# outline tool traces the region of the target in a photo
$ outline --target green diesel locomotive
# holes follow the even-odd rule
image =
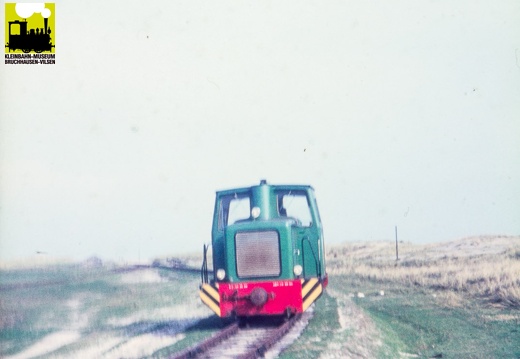
[[[209,270],[207,254],[209,246],[204,246],[204,256],[202,268],[202,282],[199,295],[202,301],[220,317],[238,316],[242,317],[268,315],[284,315],[288,316],[305,311],[322,293],[328,282],[325,264],[323,229],[313,188],[306,185],[270,185],[263,179],[259,185],[245,188],[231,189],[217,192],[212,229],[212,270]]]

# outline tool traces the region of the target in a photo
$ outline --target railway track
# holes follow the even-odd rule
[[[194,346],[172,356],[170,359],[206,358],[221,358],[246,359],[263,357],[266,352],[281,340],[295,324],[302,322],[306,323],[308,319],[302,321],[302,315],[297,315],[281,323],[270,323],[263,320],[254,320],[245,325],[239,325],[238,321],[231,324],[208,339]]]

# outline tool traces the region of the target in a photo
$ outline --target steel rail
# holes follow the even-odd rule
[[[168,359],[185,359],[194,358],[219,344],[224,340],[234,335],[238,332],[239,328],[239,324],[238,321],[232,323],[209,338],[194,346],[186,349],[172,356]]]
[[[267,335],[252,346],[250,350],[246,353],[236,357],[239,359],[253,359],[263,357],[266,352],[274,345],[283,338],[283,337],[294,325],[297,322],[301,319],[301,313],[292,317],[281,325],[271,331],[269,331]]]
[[[238,333],[245,333],[249,329],[240,329],[238,322],[235,322],[202,342],[173,355],[168,359],[174,359],[205,358],[212,357],[210,350],[213,352],[221,345],[231,345],[231,349],[235,345],[241,346],[237,343],[238,339],[234,340],[233,336],[239,337]],[[266,329],[265,333],[259,335],[252,343],[247,345],[247,349],[243,353],[232,356],[237,359],[250,359],[263,357],[270,348],[282,339],[287,332],[301,319],[301,313],[287,320],[277,327]]]

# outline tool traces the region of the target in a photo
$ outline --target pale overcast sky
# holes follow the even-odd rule
[[[50,256],[81,258],[96,255],[105,258],[132,260],[197,251],[209,242],[215,190],[258,184],[262,178],[273,184],[310,184],[315,188],[328,244],[348,241],[393,239],[396,224],[401,240],[419,243],[450,240],[481,234],[520,234],[520,1],[507,0],[296,1],[106,1],[56,1],[56,66],[0,65],[0,260],[28,257],[40,250]]]

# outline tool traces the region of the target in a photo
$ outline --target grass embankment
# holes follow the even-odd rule
[[[399,243],[399,260],[395,261],[395,246],[392,242],[362,243],[353,244],[332,248],[328,253],[328,270],[330,274],[352,276],[360,280],[368,280],[375,283],[394,283],[399,285],[449,291],[453,300],[452,305],[457,305],[457,294],[480,298],[495,304],[515,308],[520,308],[520,237],[480,237],[466,239],[455,242],[421,246],[408,243]]]
[[[520,237],[482,237],[435,245],[422,246],[400,243],[400,261],[395,261],[395,243],[387,242],[349,244],[332,248],[328,252],[328,270],[331,275],[331,288],[350,295],[352,301],[367,312],[376,324],[383,342],[378,351],[378,357],[461,358],[520,358],[520,294]]]
[[[347,276],[330,278],[336,288],[347,288],[354,292],[363,292],[364,297],[352,296],[351,300],[359,307],[369,314],[379,331],[379,338],[382,342],[376,352],[378,358],[404,358],[408,357],[427,358],[437,357],[448,358],[520,358],[520,313],[515,309],[507,307],[498,308],[487,305],[480,300],[467,297],[457,299],[457,306],[452,306],[451,295],[433,290],[400,286],[393,284],[373,283],[363,282]],[[384,296],[377,294],[384,289]]]

